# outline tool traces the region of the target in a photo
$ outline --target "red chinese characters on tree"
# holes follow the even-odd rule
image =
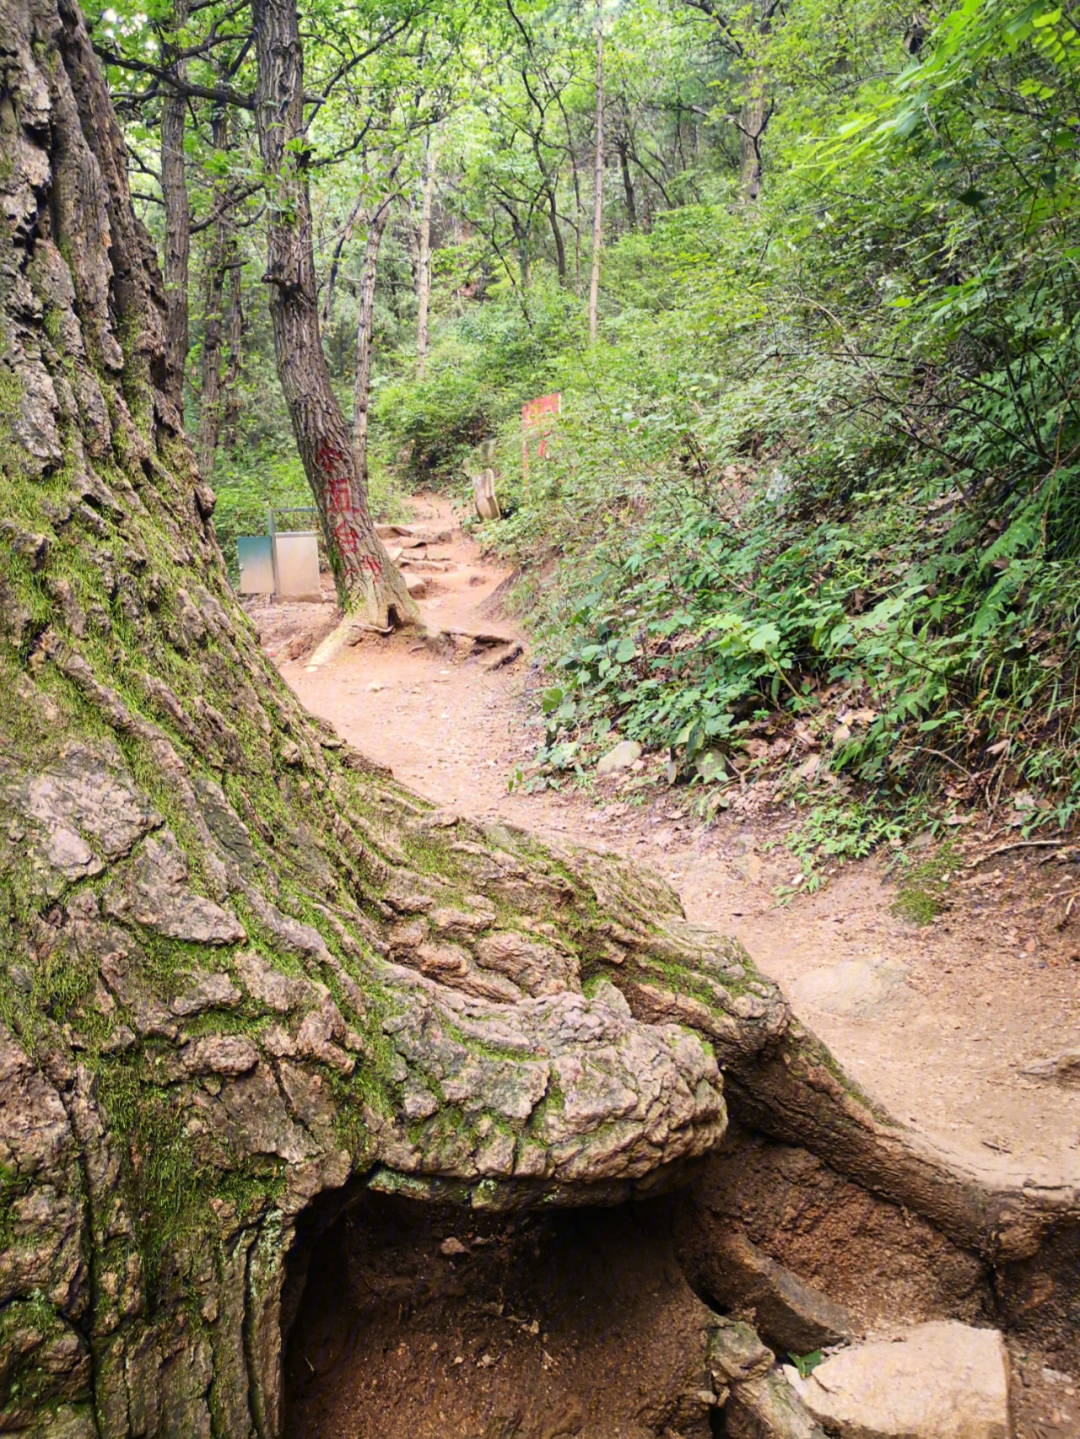
[[[326,479],[327,510],[332,513],[345,514],[351,510],[351,469],[349,456],[325,438],[316,450],[315,463]]]
[[[547,455],[547,445],[554,426],[554,417],[561,412],[561,393],[556,392],[525,403],[522,408],[523,446],[523,477],[527,486],[529,473],[530,443],[538,443],[536,452],[539,459]]]

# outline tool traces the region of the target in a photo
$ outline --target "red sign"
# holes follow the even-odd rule
[[[543,458],[547,452],[547,443],[554,427],[552,418],[561,412],[561,393],[556,392],[525,403],[522,408],[523,442],[523,477],[526,489],[528,485],[530,441],[539,436],[539,442],[537,450],[538,457]]]

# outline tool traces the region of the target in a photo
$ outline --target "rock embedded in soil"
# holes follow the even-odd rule
[[[1080,1087],[1080,1050],[1068,1050],[1050,1058],[1036,1061],[1024,1068],[1021,1072],[1026,1076],[1053,1082],[1063,1087],[1075,1088]]]
[[[903,1000],[909,992],[906,982],[908,967],[884,957],[874,959],[851,959],[810,970],[790,985],[792,996],[799,1004],[831,1014],[864,1019],[877,1017]]]
[[[869,1342],[833,1355],[802,1381],[793,1368],[785,1371],[809,1411],[838,1439],[1010,1439],[1009,1362],[1002,1335],[997,1330],[976,1328],[953,1322],[930,1322],[908,1330],[896,1340]]]
[[[758,1249],[743,1232],[720,1232],[713,1237],[710,1298],[721,1303],[725,1310],[752,1313],[754,1325],[766,1339],[784,1353],[802,1354],[851,1339],[855,1325],[850,1315],[839,1304]]]
[[[617,744],[598,761],[596,771],[599,776],[611,774],[630,767],[642,755],[642,746],[636,741],[624,740]]]

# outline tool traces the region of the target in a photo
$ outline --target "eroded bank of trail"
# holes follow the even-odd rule
[[[768,822],[725,816],[709,830],[687,814],[674,791],[645,806],[623,802],[617,780],[598,781],[592,792],[508,792],[507,777],[530,758],[537,739],[528,694],[540,681],[526,654],[513,657],[524,640],[499,603],[509,572],[492,564],[459,528],[449,504],[437,497],[413,500],[405,570],[427,582],[419,603],[426,621],[452,637],[441,655],[405,635],[343,647],[326,663],[312,664],[312,644],[334,628],[333,605],[273,607],[258,612],[265,642],[297,696],[345,737],[438,804],[474,818],[503,820],[568,840],[616,850],[657,868],[680,892],[688,917],[736,936],[791,996],[796,1011],[818,1032],[854,1078],[901,1120],[992,1182],[1051,1186],[1080,1183],[1080,1086],[1023,1073],[1030,1066],[1080,1047],[1080,924],[1059,927],[1045,900],[1049,881],[1035,854],[1015,850],[980,870],[990,883],[927,927],[906,923],[890,912],[895,897],[878,858],[848,866],[825,890],[778,908],[775,889],[799,869]]]

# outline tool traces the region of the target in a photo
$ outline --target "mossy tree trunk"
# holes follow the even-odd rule
[[[736,944],[684,922],[675,897],[659,880],[590,852],[544,848],[516,830],[476,827],[408,793],[305,713],[265,658],[228,585],[211,523],[212,502],[164,392],[166,295],[151,244],[131,208],[121,139],[82,19],[70,0],[0,0],[0,953],[0,1427],[44,1439],[275,1439],[280,1432],[281,1280],[299,1215],[332,1213],[358,1186],[484,1206],[613,1203],[677,1182],[724,1134],[723,1068],[745,1115],[924,1213],[998,1262],[1030,1258],[1051,1226],[1076,1220],[1075,1196],[992,1190],[921,1152],[863,1101]]]

